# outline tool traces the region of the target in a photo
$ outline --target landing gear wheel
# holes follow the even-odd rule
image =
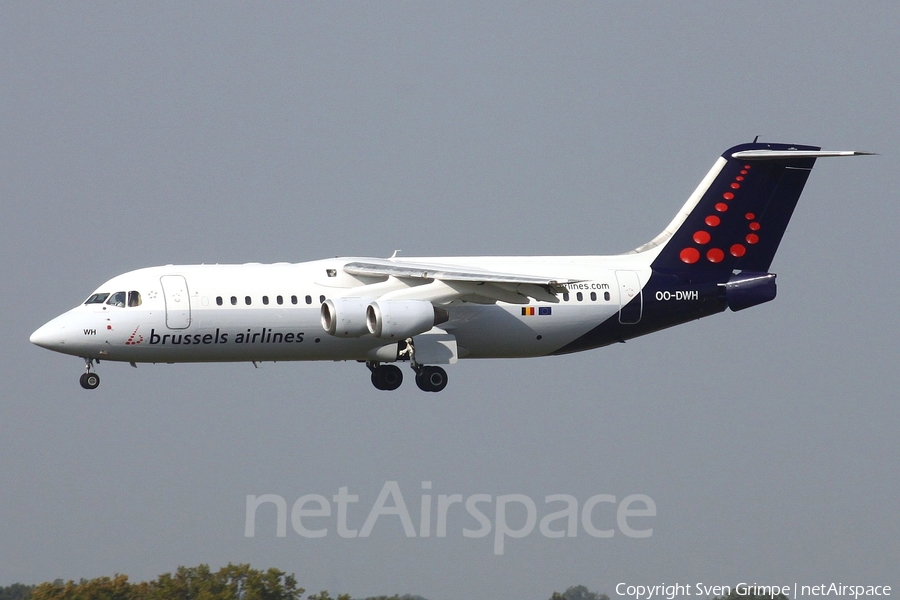
[[[371,380],[374,386],[379,390],[392,391],[398,389],[402,383],[403,377],[401,370],[396,365],[382,365],[372,369]]]
[[[92,372],[88,372],[81,375],[80,380],[80,385],[85,389],[91,390],[95,389],[100,385],[100,379],[98,374]]]
[[[422,391],[431,392],[439,392],[446,387],[448,380],[446,372],[442,368],[434,366],[424,366],[416,372],[416,384]]]

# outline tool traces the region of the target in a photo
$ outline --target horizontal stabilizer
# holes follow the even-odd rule
[[[727,303],[729,308],[735,312],[773,300],[777,295],[776,275],[771,273],[757,273],[744,272],[732,276],[725,286]]]
[[[876,153],[860,151],[838,151],[812,150],[778,150],[761,149],[757,150],[748,150],[736,152],[731,154],[732,158],[748,160],[768,160],[798,158],[844,157],[849,156],[875,155]]]

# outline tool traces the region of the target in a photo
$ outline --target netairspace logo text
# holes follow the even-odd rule
[[[358,495],[349,493],[349,487],[340,487],[331,500],[320,494],[301,495],[293,504],[290,511],[291,526],[298,535],[305,538],[324,538],[334,530],[340,538],[368,538],[379,522],[398,519],[407,538],[426,537],[444,538],[448,536],[448,515],[468,515],[479,527],[472,529],[465,527],[449,531],[450,536],[460,534],[467,538],[482,538],[494,533],[494,555],[503,555],[507,538],[519,539],[532,535],[536,526],[541,535],[548,538],[577,538],[580,529],[589,536],[596,538],[613,538],[617,530],[628,538],[650,538],[654,532],[645,519],[656,516],[656,503],[645,494],[630,494],[620,501],[612,494],[595,494],[580,504],[576,497],[568,494],[551,494],[544,497],[538,521],[539,506],[533,499],[523,494],[473,494],[464,498],[462,494],[440,494],[435,497],[427,492],[433,488],[430,481],[423,481],[419,507],[417,529],[397,481],[386,481],[360,529],[350,529],[348,522],[357,522],[361,514]],[[276,494],[246,496],[245,537],[256,537],[257,511],[263,505],[275,505],[275,537],[287,537],[288,501]],[[615,506],[615,520],[608,515]],[[508,520],[508,512],[515,513],[515,518]],[[524,511],[524,523],[520,515]]]

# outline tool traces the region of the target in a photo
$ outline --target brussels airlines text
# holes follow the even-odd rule
[[[256,330],[248,329],[244,332],[235,333],[223,332],[217,328],[215,333],[198,334],[157,334],[153,328],[150,334],[149,345],[204,345],[232,343],[237,344],[268,344],[291,343],[303,343],[305,334],[301,332],[275,332],[270,328],[263,328]]]

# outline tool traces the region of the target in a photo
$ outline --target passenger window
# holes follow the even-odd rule
[[[268,296],[263,296],[262,299],[262,301],[264,305],[268,305],[269,304],[269,300]]]
[[[251,297],[249,296],[245,296],[245,304],[249,306],[250,304],[251,306]]]
[[[111,295],[111,297],[107,300],[107,304],[112,305],[119,307],[125,307],[126,303],[126,293],[123,291],[117,292]]]
[[[597,300],[597,296],[596,292],[591,292],[590,297],[592,302]]]
[[[324,295],[320,295],[319,298],[319,302],[320,304],[325,302],[326,299]]]
[[[232,296],[230,299],[231,304],[233,305],[237,305],[237,298],[236,296]]]
[[[133,307],[140,306],[142,302],[141,297],[139,292],[135,291],[130,291],[128,294],[128,306]]]
[[[610,294],[607,290],[607,292],[604,292],[604,300],[609,301],[610,299]]]
[[[581,292],[577,292],[576,297],[576,298],[579,302],[582,301],[583,301],[583,293]]]
[[[280,295],[279,294],[276,298],[276,302],[278,305],[282,305],[283,303],[283,297]]]
[[[217,296],[216,301],[216,302],[218,306],[222,306],[223,304],[223,300],[221,296]]]
[[[310,295],[307,295],[305,298],[306,304],[312,304],[312,299]]]
[[[298,303],[298,300],[296,295],[292,295],[291,298],[291,303],[295,305]]]
[[[563,295],[563,300],[566,302],[568,302],[570,298],[569,299],[569,294],[568,292],[564,292]]]
[[[90,296],[84,303],[85,305],[90,304],[100,304],[104,303],[109,296],[109,293],[97,293]]]

